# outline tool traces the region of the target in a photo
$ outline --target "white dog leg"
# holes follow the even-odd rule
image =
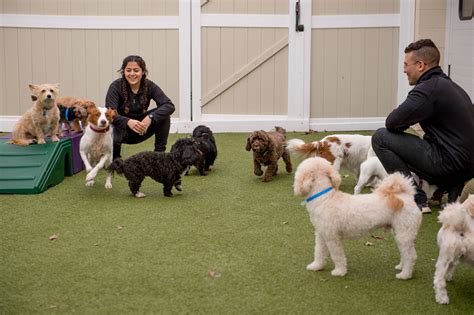
[[[318,271],[323,269],[325,265],[328,253],[327,247],[322,238],[318,233],[315,233],[315,242],[314,257],[314,261],[311,263],[307,265],[306,269],[310,271]]]
[[[342,242],[338,239],[332,239],[334,240],[327,241],[326,244],[328,248],[331,258],[335,264],[335,268],[331,271],[331,275],[336,276],[345,276],[347,272],[347,262],[342,244]]]
[[[107,189],[111,189],[112,187],[112,183],[113,173],[111,171],[107,170],[106,173],[106,177],[105,188]]]
[[[402,233],[398,232],[395,236],[396,241],[398,246],[401,258],[400,264],[395,267],[396,269],[401,270],[396,276],[396,278],[406,280],[412,277],[413,270],[416,260],[417,256],[416,251],[414,245],[414,238],[405,236],[406,230]]]
[[[449,304],[449,299],[446,287],[446,274],[453,263],[447,256],[443,256],[441,252],[436,264],[436,269],[433,282],[434,286],[436,302],[440,304]]]

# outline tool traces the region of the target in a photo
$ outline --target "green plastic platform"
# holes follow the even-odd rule
[[[47,139],[47,143],[42,145],[34,144],[24,147],[19,146],[7,143],[8,139],[0,139],[0,194],[37,194],[43,192],[49,188],[58,184],[63,181],[64,176],[73,176],[72,161],[72,144],[71,139],[67,138],[54,143]]]

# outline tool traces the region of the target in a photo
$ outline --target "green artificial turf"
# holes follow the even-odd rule
[[[85,171],[67,178],[60,184],[39,195],[0,195],[0,314],[50,313],[119,313],[296,314],[340,313],[371,314],[434,314],[439,313],[474,314],[474,271],[465,265],[459,265],[448,288],[451,304],[443,307],[435,303],[432,283],[437,255],[436,234],[440,224],[436,223],[438,210],[423,216],[423,223],[417,241],[418,258],[413,279],[406,281],[396,280],[394,267],[398,262],[399,254],[390,231],[378,230],[362,239],[344,242],[348,263],[348,275],[342,278],[330,276],[332,261],[322,272],[308,272],[305,268],[313,259],[314,233],[301,199],[292,194],[293,174],[284,173],[284,164],[280,160],[280,172],[272,182],[264,183],[253,175],[252,153],[245,151],[247,133],[216,134],[219,155],[209,176],[199,176],[195,168],[183,180],[183,189],[171,198],[163,197],[161,185],[148,178],[141,189],[148,197],[140,199],[131,196],[126,179],[115,175],[111,191],[104,188],[104,171],[100,172],[95,187],[84,187]],[[123,156],[153,148],[151,139],[143,144],[123,147]],[[289,133],[287,137],[310,141],[322,138],[324,133]],[[352,192],[355,184],[354,176],[343,170],[342,190]],[[168,148],[179,137],[187,136],[174,134],[170,137]],[[59,235],[57,240],[48,240],[51,235]],[[293,159],[294,170],[300,161]],[[365,246],[369,240],[374,246]]]

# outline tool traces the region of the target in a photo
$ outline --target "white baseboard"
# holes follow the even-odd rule
[[[203,114],[201,122],[187,121],[182,121],[177,118],[172,118],[171,123],[171,133],[191,133],[194,128],[199,125],[206,125],[215,132],[250,132],[257,129],[270,130],[276,126],[280,126],[284,128],[289,132],[296,131],[307,131],[310,129],[316,131],[346,131],[369,130],[375,130],[385,125],[385,117],[338,118],[323,118],[306,120],[300,119],[290,119],[286,116],[280,115],[267,116],[253,115],[217,115]],[[16,122],[21,116],[0,116],[0,132],[11,132]]]

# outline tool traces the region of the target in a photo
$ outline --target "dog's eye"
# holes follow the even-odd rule
[[[40,92],[45,93],[47,91],[44,89]]]
[[[50,92],[53,93],[54,92],[53,89],[50,89]]]

